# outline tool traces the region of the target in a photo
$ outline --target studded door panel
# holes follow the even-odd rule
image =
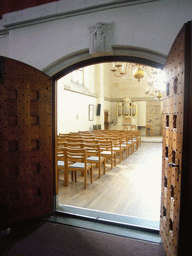
[[[1,181],[1,195],[3,195],[0,199],[1,204],[7,214],[4,218],[10,223],[12,223],[49,214],[53,211],[53,160],[52,137],[52,91],[50,78],[43,73],[32,67],[20,62],[6,58],[0,57],[0,126],[0,137],[1,157],[0,155],[1,169],[0,175]]]
[[[184,76],[185,72],[184,61],[184,49],[185,27],[183,27],[175,40],[170,52],[164,69],[166,77],[166,89],[163,110],[163,151],[162,160],[163,164],[162,181],[162,190],[161,213],[161,226],[160,231],[165,250],[168,256],[177,255],[178,249],[180,205],[180,198],[181,186],[182,172],[181,168],[182,164],[183,129],[183,120],[184,98]]]

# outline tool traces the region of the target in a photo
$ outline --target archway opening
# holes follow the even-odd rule
[[[122,125],[123,119],[128,117],[124,116],[122,112],[119,116],[118,110],[118,106],[119,102],[122,102],[122,97],[116,95],[111,98],[103,94],[103,101],[101,101],[101,94],[107,91],[111,93],[112,91],[112,87],[115,87],[119,92],[120,88],[116,88],[117,84],[114,77],[113,78],[114,84],[109,86],[108,89],[104,89],[99,95],[94,95],[93,91],[88,90],[81,91],[82,88],[76,88],[80,83],[73,81],[73,90],[70,86],[71,81],[67,84],[66,78],[68,73],[71,77],[70,71],[74,70],[78,70],[85,67],[86,62],[75,64],[75,65],[59,73],[55,78],[57,89],[57,95],[59,95],[60,99],[58,99],[57,103],[61,102],[62,95],[60,90],[65,91],[66,99],[73,99],[69,101],[73,104],[69,105],[62,107],[62,111],[66,113],[61,119],[57,117],[57,121],[61,121],[62,125],[57,122],[57,136],[60,133],[66,133],[77,132],[81,130],[87,130],[91,131],[95,125],[101,124],[104,129],[104,123],[102,123],[102,118],[104,121],[104,116],[105,111],[110,111],[109,125],[111,129],[115,130],[116,128],[120,129],[121,126],[117,127],[119,123],[119,119],[121,119],[120,125]],[[130,222],[130,217],[133,218],[141,219],[153,222],[152,226],[156,225],[157,228],[159,222],[156,218],[145,215],[143,215],[143,212],[147,213],[151,212],[149,208],[146,201],[145,202],[146,205],[141,206],[140,210],[137,211],[141,213],[140,216],[136,214],[131,214],[129,211],[126,215],[119,206],[115,205],[111,198],[111,192],[104,191],[102,197],[106,197],[106,199],[111,206],[111,209],[117,208],[120,210],[115,212],[110,210],[108,211],[93,207],[84,207],[80,202],[85,201],[86,196],[82,197],[86,190],[89,194],[88,189],[80,189],[80,197],[79,197],[67,188],[68,190],[68,194],[72,193],[74,195],[71,197],[73,203],[62,203],[62,199],[58,201],[57,209],[66,212],[71,212],[71,214],[77,214],[90,217],[94,217],[98,219],[104,219],[124,223]],[[162,156],[160,152],[158,159],[159,162],[157,162],[157,157],[152,164],[151,158],[149,155],[149,161],[154,167],[150,168],[157,170],[159,165],[158,178],[158,186],[155,185],[154,178],[154,173],[150,173],[144,172],[145,168],[142,168],[143,163],[138,164],[138,169],[140,169],[140,172],[130,173],[129,174],[136,179],[138,178],[138,174],[140,173],[140,184],[137,183],[137,188],[141,186],[143,180],[143,189],[139,190],[135,189],[135,195],[139,192],[140,201],[145,193],[146,198],[150,198],[157,207],[156,208],[160,207],[160,196],[161,174],[161,160]],[[85,112],[88,111],[88,106],[93,104],[94,108],[94,112],[93,119],[89,120],[88,113],[86,114],[87,122],[90,125],[84,129],[84,127],[79,127],[77,123],[83,123],[81,119],[80,107],[83,101],[87,105],[82,107],[87,109]],[[151,136],[147,138],[146,134],[142,134],[144,140],[144,144],[148,147],[149,146],[154,153],[154,149],[155,143],[158,143],[159,148],[157,151],[161,152],[161,132],[157,133],[156,131],[155,137]],[[161,113],[161,100],[147,97],[144,100],[143,97],[129,97],[132,98],[138,110],[139,105],[141,110],[145,104],[143,106],[141,103],[146,102],[150,103],[154,101],[155,103],[154,109],[158,106]],[[106,69],[110,74],[108,65],[112,67],[112,62],[107,61],[103,62],[97,59],[93,59],[93,63],[89,63],[88,67],[89,71],[83,71],[90,74],[90,69],[96,65],[100,70],[100,66],[103,65],[104,70],[100,72],[102,76],[106,74]],[[124,192],[122,190],[119,194],[119,189],[113,187],[112,191],[118,190],[115,201],[119,203],[120,197],[125,198],[131,197],[131,201],[127,199],[128,208],[138,208],[136,201],[135,202],[135,206],[131,205],[130,201],[134,202],[134,195],[129,193],[125,196]],[[145,125],[138,125],[138,116],[135,122],[136,116],[131,119],[132,124],[135,123],[136,127],[140,129],[140,134],[145,133],[146,119],[145,121]],[[151,62],[139,59],[134,59],[136,64],[150,63],[152,67],[158,67],[163,66]],[[100,203],[101,201],[97,195],[93,196],[97,199],[96,205],[102,204],[106,206],[106,202]],[[65,192],[59,192],[58,197],[67,199]],[[97,116],[97,111],[98,105],[101,105],[101,112],[103,115]],[[158,191],[159,195],[151,199],[152,194],[157,195],[154,190],[155,187],[160,189]],[[125,169],[124,165],[128,166],[127,162],[122,162],[119,168]],[[69,128],[63,130],[58,127],[64,125],[65,127],[67,122]],[[127,58],[120,57],[116,59],[122,62],[126,60],[128,62]],[[75,100],[76,95],[81,97],[81,103],[77,103],[77,99]],[[59,174],[61,178],[60,184],[64,178],[63,174]],[[57,104],[57,106],[57,111],[60,116],[60,110]],[[89,202],[92,201],[89,205],[94,204],[92,199],[89,198]],[[142,83],[136,81],[138,86],[142,86]],[[86,101],[85,98],[90,98],[91,97],[92,101]],[[99,79],[99,83],[103,83],[102,82],[103,77]],[[110,107],[109,108],[109,104],[105,104],[104,101],[110,102]],[[145,184],[144,178],[150,182]],[[121,203],[125,206],[126,198],[124,202]],[[127,96],[124,89],[124,96]],[[75,106],[71,113],[72,106]],[[69,125],[69,119],[71,119],[71,123]],[[136,187],[132,187],[132,192]],[[131,83],[129,78],[127,82]],[[143,154],[146,149],[146,147],[144,151],[140,153]],[[147,91],[145,87],[145,95]],[[77,203],[75,206],[75,198]],[[111,77],[114,75],[111,72]],[[151,123],[155,120],[150,120]],[[124,175],[121,172],[115,171]],[[121,187],[126,185],[121,185]],[[60,89],[57,87],[60,86]],[[136,89],[139,90],[139,87]],[[161,126],[159,130],[161,130]],[[130,176],[128,179],[130,180]]]

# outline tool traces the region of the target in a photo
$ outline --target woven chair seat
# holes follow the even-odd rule
[[[69,166],[69,170],[71,168],[85,168],[85,163],[82,163],[79,162],[75,163]],[[87,166],[91,165],[89,164],[91,163],[87,163]]]
[[[113,150],[115,150],[119,151],[120,149],[120,147],[113,147]]]
[[[58,166],[64,166],[64,161],[58,161]]]
[[[110,155],[111,155],[111,151],[102,151],[101,154]]]
[[[90,161],[99,161],[99,157],[97,156],[90,156],[92,157],[88,157],[87,160]],[[100,158],[103,159],[103,157]]]

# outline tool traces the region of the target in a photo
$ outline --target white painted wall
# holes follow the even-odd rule
[[[58,84],[57,89],[58,87],[57,98],[57,119],[58,123],[57,124],[57,134],[62,133],[76,132],[79,131],[92,130],[93,128],[93,124],[95,124],[96,114],[96,99],[92,97],[77,93],[69,91],[63,89],[63,85],[62,84]],[[93,121],[89,121],[88,114],[89,108],[89,104],[93,104],[94,106],[94,119]]]
[[[118,96],[120,95],[125,100],[126,95],[126,100],[130,102],[131,100],[130,96],[137,97],[139,100],[139,97],[144,98],[144,96],[138,90],[137,94],[130,94],[129,90],[119,83],[118,89],[120,94],[116,94],[116,101],[110,96],[114,95],[113,90],[115,90],[113,86],[111,86],[111,78],[114,75],[108,71],[105,64],[98,64],[87,67],[85,73],[84,80],[87,81],[86,85],[94,97],[88,96],[82,94],[84,86],[77,85],[73,85],[70,74],[64,77],[58,81],[58,106],[57,110],[58,122],[58,133],[62,133],[75,132],[82,130],[92,130],[94,124],[101,124],[103,130],[104,128],[104,112],[108,110],[109,116],[108,122],[113,123],[109,125],[110,129],[122,129],[122,124],[124,121],[124,117],[117,117]],[[145,127],[146,125],[146,101],[134,101],[134,103],[137,107],[137,115],[131,118],[131,124],[133,125]],[[90,104],[94,105],[94,120],[89,122],[88,115],[88,107]],[[98,117],[96,114],[98,104],[101,104],[101,113]],[[138,89],[138,81],[134,78],[136,82],[135,88]],[[81,93],[69,91],[70,90],[79,90]],[[142,130],[140,135],[145,135]],[[64,90],[64,86],[68,88],[68,90]],[[125,80],[121,78],[120,82]],[[105,99],[106,95],[108,99]],[[91,84],[90,89],[89,84]],[[121,98],[118,100],[121,101]]]
[[[184,23],[192,19],[192,1],[186,0],[163,0],[145,3],[143,0],[140,4],[123,6],[116,8],[99,10],[96,12],[87,12],[87,7],[96,5],[93,1],[80,1],[62,0],[60,1],[4,15],[2,20],[0,20],[0,34],[4,37],[0,37],[0,55],[9,57],[23,62],[33,66],[40,70],[42,70],[56,61],[75,52],[80,51],[89,47],[89,35],[88,28],[98,22],[114,22],[115,26],[114,37],[114,45],[134,46],[148,49],[162,53],[167,55],[176,36]],[[54,19],[51,21],[41,23],[41,18],[49,16],[56,15]],[[83,9],[85,14],[77,12],[73,14],[68,11]],[[109,2],[114,2],[109,0],[107,1],[97,1],[97,4]],[[29,20],[28,26],[24,26]]]

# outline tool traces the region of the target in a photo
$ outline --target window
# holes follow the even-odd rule
[[[76,70],[71,73],[71,82],[74,82],[72,83],[83,85],[84,83],[84,75],[83,68],[79,68],[81,69]]]

